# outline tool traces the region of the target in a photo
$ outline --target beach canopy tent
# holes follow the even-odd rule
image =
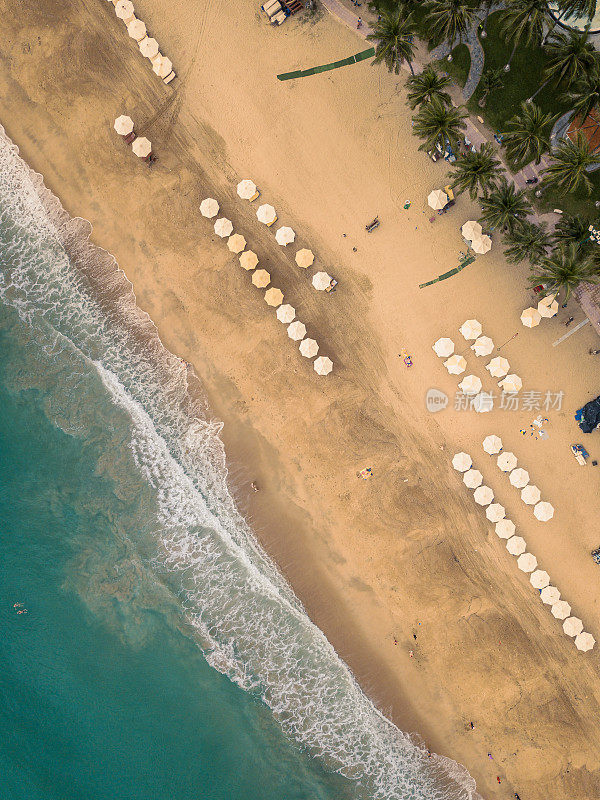
[[[475,395],[480,392],[482,387],[482,383],[480,378],[474,375],[467,375],[458,385],[458,386],[463,394],[470,395]]]
[[[136,41],[138,42],[146,37],[146,27],[143,21],[134,17],[127,25],[128,35]]]
[[[591,633],[583,632],[576,636],[575,640],[575,644],[578,649],[583,652],[586,652],[594,648],[595,640]]]
[[[555,295],[550,295],[540,300],[538,304],[537,309],[542,318],[550,318],[554,316],[558,313],[559,307],[558,303],[555,298]]]
[[[548,573],[543,570],[536,570],[532,572],[530,578],[530,582],[533,587],[540,590],[548,586],[550,582],[550,577]]]
[[[489,454],[492,455],[500,453],[503,447],[501,438],[494,434],[485,437],[482,444],[484,451]]]
[[[541,314],[536,308],[530,307],[523,311],[520,318],[523,325],[530,328],[537,326],[541,320]]]
[[[442,337],[435,342],[432,348],[438,357],[448,358],[450,356],[454,353],[454,343],[451,339],[446,337]]]
[[[214,230],[217,235],[222,238],[228,238],[232,234],[233,230],[233,224],[229,219],[225,218],[218,218],[214,225]]]
[[[497,523],[495,527],[495,531],[499,538],[506,539],[510,539],[515,533],[516,528],[515,524],[511,520],[504,518]]]
[[[559,602],[561,594],[559,590],[553,586],[549,585],[544,587],[540,593],[540,597],[543,603],[548,605],[553,606]],[[570,614],[570,606],[564,618]]]
[[[511,471],[509,480],[512,486],[516,488],[520,489],[526,486],[529,482],[529,473],[524,469],[520,468],[516,468]]]
[[[475,340],[481,336],[482,332],[482,326],[476,319],[470,319],[465,321],[459,329],[459,331],[465,339],[470,340]]]
[[[508,540],[506,544],[506,548],[511,555],[518,556],[526,552],[526,542],[522,537],[518,536],[513,536]]]
[[[543,501],[536,504],[534,508],[534,514],[536,518],[540,521],[549,521],[554,515],[554,509],[552,505],[548,502]]]
[[[491,238],[487,235],[482,235],[472,240],[471,244],[471,248],[475,253],[480,254],[484,254],[490,251],[492,247],[492,242]]]
[[[483,482],[483,477],[481,472],[475,469],[471,468],[463,474],[463,482],[468,488],[475,489],[480,486]]]
[[[115,4],[115,10],[116,16],[122,20],[127,23],[131,21],[134,16],[134,8],[133,3],[128,0],[119,0]]]
[[[134,128],[134,124],[132,119],[128,116],[122,115],[115,119],[114,125],[114,129],[118,134],[122,136],[126,136],[133,132]]]
[[[317,374],[323,376],[328,374],[332,371],[333,367],[333,362],[327,357],[321,356],[315,360],[314,365],[314,369]]]
[[[147,158],[150,154],[152,149],[151,142],[147,138],[143,137],[139,137],[134,140],[132,145],[132,149],[135,155],[142,158]]]
[[[270,282],[270,275],[267,271],[263,269],[259,269],[254,272],[252,276],[252,284],[258,288],[266,288]]]
[[[153,59],[157,55],[159,51],[159,47],[158,43],[154,38],[147,37],[139,43],[139,47],[141,54],[145,57],[149,59]]]
[[[474,343],[471,347],[477,357],[490,355],[493,350],[494,344],[491,338],[486,336],[480,336]]]
[[[326,289],[330,286],[332,278],[328,273],[322,271],[317,273],[313,276],[312,281],[313,287],[317,290],[322,291]]]
[[[517,374],[511,374],[506,376],[503,380],[499,381],[498,384],[503,390],[505,394],[512,394],[517,393],[521,390],[522,386],[522,380]]]
[[[437,210],[441,210],[448,204],[449,200],[448,196],[442,189],[433,190],[428,196],[428,204],[432,209]]]
[[[244,179],[238,183],[237,188],[237,192],[238,196],[242,199],[249,200],[249,201],[255,199],[258,195],[257,187],[255,183],[248,179]]]
[[[528,505],[534,505],[539,502],[541,497],[541,493],[538,487],[532,484],[528,484],[522,489],[521,494],[521,498],[524,503]]]
[[[455,354],[445,361],[444,365],[450,374],[459,375],[465,371],[467,363],[465,358],[461,355]]]
[[[276,313],[277,318],[281,323],[288,324],[294,320],[295,316],[295,310],[292,306],[288,304],[284,304],[279,306]]]
[[[577,411],[576,419],[582,432],[589,433],[593,431],[596,427],[600,426],[600,396],[585,404],[582,408]]]
[[[493,502],[494,494],[491,488],[487,486],[483,485],[477,488],[474,493],[474,498],[476,503],[483,506],[486,506]]]
[[[575,637],[580,634],[583,630],[583,622],[578,618],[573,616],[567,618],[563,623],[563,630],[565,634],[571,637]]]
[[[300,341],[305,338],[306,332],[306,326],[299,321],[294,321],[288,326],[287,331],[289,338],[295,341]]]
[[[524,553],[518,557],[517,564],[519,569],[524,572],[529,573],[533,572],[537,567],[537,558],[533,554],[529,553]]]
[[[486,516],[489,521],[493,523],[497,523],[505,518],[505,507],[498,503],[491,503],[486,509]]]
[[[237,233],[230,236],[227,243],[227,246],[230,251],[237,254],[243,252],[246,246],[246,241],[244,237],[240,234]]]
[[[282,246],[287,246],[287,244],[292,243],[295,239],[295,233],[291,227],[287,226],[282,226],[277,230],[275,238],[278,243]]]
[[[254,270],[259,262],[258,256],[252,250],[247,250],[240,255],[239,261],[242,268],[248,271]]]
[[[469,454],[464,452],[460,452],[455,454],[452,460],[452,465],[455,470],[462,472],[464,472],[470,469],[472,465],[472,459]]]
[[[498,456],[497,461],[497,465],[500,470],[504,472],[510,472],[516,468],[517,464],[517,458],[513,452],[509,451],[505,451]]]
[[[284,296],[280,289],[274,287],[270,287],[265,293],[265,302],[269,305],[273,307],[277,307],[281,305],[283,301]]]
[[[172,61],[167,57],[159,53],[152,60],[151,58],[153,72],[161,78],[165,78],[172,72],[173,66]]]
[[[481,225],[477,222],[471,220],[464,223],[461,229],[461,233],[465,240],[471,241],[480,237],[483,233]]]
[[[318,344],[315,340],[310,338],[305,338],[300,344],[299,348],[300,352],[304,357],[308,358],[312,358],[317,355],[319,348]]]
[[[507,359],[499,356],[496,356],[484,367],[489,371],[491,376],[501,378],[507,374],[510,368],[510,365]]]
[[[551,613],[555,618],[563,620],[569,617],[571,613],[571,607],[569,603],[563,600],[559,600],[551,606]]]
[[[312,265],[314,261],[314,255],[311,250],[304,248],[297,251],[295,258],[296,264],[301,268],[305,269]]]
[[[218,214],[219,210],[219,204],[215,199],[211,198],[206,198],[201,202],[200,207],[201,214],[205,217],[209,218],[213,218]]]
[[[272,205],[264,204],[258,207],[256,214],[259,221],[264,224],[268,226],[274,223],[277,218],[277,215],[275,209]]]
[[[492,393],[480,392],[474,397],[472,399],[470,404],[472,409],[478,413],[486,413],[492,411],[494,402]]]

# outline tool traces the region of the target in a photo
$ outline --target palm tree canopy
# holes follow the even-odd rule
[[[445,105],[450,105],[451,99],[446,89],[452,83],[449,77],[441,75],[429,64],[420,75],[411,75],[407,80],[408,94],[408,100],[410,107],[414,110],[417,106],[429,102],[434,98],[439,98]]]
[[[464,134],[466,112],[461,109],[453,107],[447,108],[439,98],[434,98],[431,102],[423,105],[417,115],[413,117],[414,131],[424,142],[419,149],[428,150],[435,148],[438,143],[442,149],[446,150],[448,143],[454,151],[458,149],[458,143]]]
[[[569,86],[574,82],[585,78],[593,68],[597,60],[597,54],[592,44],[589,40],[589,30],[579,32],[575,31],[561,32],[554,34],[548,41],[546,45],[547,62],[544,71],[546,76],[554,80],[557,84],[563,82]]]
[[[551,18],[546,0],[506,0],[505,7],[501,12],[502,20],[500,31],[504,38],[511,41],[523,43],[527,45],[540,42],[543,37],[544,24]]]
[[[525,221],[515,227],[513,231],[507,234],[505,238],[507,246],[504,252],[509,262],[514,263],[519,263],[525,260],[535,263],[546,257],[547,251],[553,242],[547,231],[546,223],[538,224]]]
[[[477,197],[478,191],[486,194],[496,186],[501,174],[501,163],[495,156],[496,152],[494,147],[489,143],[484,143],[479,150],[474,152],[470,151],[460,157],[449,174],[452,187],[457,189],[461,192],[468,191],[472,200]]]
[[[597,266],[589,256],[583,258],[575,244],[571,243],[558,248],[549,256],[542,259],[535,273],[531,277],[531,285],[535,286],[541,283],[546,284],[548,293],[557,293],[564,291],[566,300],[570,296],[571,292],[584,282],[591,283],[597,283],[600,277]]]
[[[495,90],[503,87],[503,77],[504,71],[500,68],[494,69],[488,68],[483,71],[481,80],[479,84],[483,94],[488,94]]]
[[[595,59],[594,67],[582,78],[575,83],[574,88],[565,95],[564,100],[570,102],[573,110],[573,116],[581,115],[582,121],[586,119],[596,106],[600,105],[600,63]]]
[[[490,192],[489,196],[480,198],[480,203],[482,211],[481,221],[491,228],[496,228],[512,232],[519,223],[523,221],[532,210],[528,200],[522,190],[517,190],[513,183],[508,181],[503,175],[498,186]]]
[[[510,119],[507,123],[507,129],[503,136],[507,154],[511,162],[520,167],[534,160],[539,165],[542,154],[550,149],[550,135],[552,126],[556,120],[556,116],[542,112],[539,106],[531,102],[522,102],[520,112]]]
[[[542,173],[544,181],[558,189],[564,195],[574,191],[581,186],[590,195],[593,185],[587,173],[587,168],[600,163],[600,153],[595,154],[591,151],[588,143],[579,133],[576,141],[566,138],[562,140],[558,146],[552,153],[552,162]]]
[[[555,227],[553,235],[555,243],[560,246],[573,243],[580,249],[587,249],[590,243],[589,240],[590,231],[589,230],[590,220],[580,216],[573,216],[569,214],[563,214]]]
[[[558,0],[557,4],[560,10],[568,16],[574,16],[591,19],[595,16],[597,4],[596,0]]]
[[[394,12],[384,12],[379,21],[374,24],[372,33],[367,36],[368,40],[375,42],[375,56],[372,64],[384,62],[390,71],[399,74],[401,64],[405,61],[409,64],[412,73],[412,63],[415,47],[414,39],[416,28],[411,15],[403,17],[401,6]]]
[[[445,41],[452,46],[457,39],[461,41],[473,24],[475,17],[475,9],[462,0],[429,0],[424,5],[427,12],[425,23],[430,46],[434,47]]]

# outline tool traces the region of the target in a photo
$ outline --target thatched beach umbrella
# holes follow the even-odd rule
[[[540,502],[535,505],[534,512],[535,517],[540,521],[549,521],[553,517],[554,513],[554,509],[552,505],[548,502]]]
[[[305,269],[312,265],[314,261],[314,255],[311,250],[304,248],[296,252],[295,261],[299,267]]]
[[[491,338],[486,336],[480,336],[470,348],[474,351],[476,356],[486,356],[490,354],[493,350],[494,344]]]
[[[533,587],[540,590],[548,586],[550,582],[550,577],[548,573],[543,570],[536,570],[532,572],[530,578],[530,582]]]
[[[314,369],[317,374],[323,376],[328,374],[332,371],[333,367],[333,362],[327,357],[321,356],[315,360],[314,365]]]
[[[134,125],[133,121],[130,117],[125,115],[122,115],[115,119],[114,125],[114,129],[119,135],[123,136],[127,136],[132,133],[134,129]]]
[[[472,467],[472,459],[469,454],[464,452],[460,452],[455,454],[452,460],[452,465],[454,469],[460,472],[464,472]]]
[[[453,354],[454,350],[454,343],[451,339],[446,337],[442,337],[435,342],[432,348],[438,357],[447,358]]]
[[[499,538],[506,539],[510,539],[514,535],[516,528],[515,524],[510,520],[505,518],[496,523],[495,527],[495,531]]]
[[[258,256],[252,250],[247,250],[241,254],[239,258],[240,264],[245,271],[250,271],[254,269],[259,262]]]
[[[219,209],[219,204],[215,199],[211,198],[207,198],[202,201],[200,205],[200,209],[201,213],[204,217],[211,218],[215,217],[218,213]]]
[[[483,485],[475,490],[474,494],[474,498],[475,502],[482,506],[487,506],[492,502],[494,498],[494,494],[491,488],[487,486]]]
[[[283,294],[280,289],[274,287],[270,287],[265,293],[265,302],[269,305],[273,307],[277,307],[281,305],[283,301]]]
[[[275,237],[277,242],[282,246],[287,246],[287,244],[292,243],[295,239],[295,233],[291,227],[287,226],[281,226],[277,231]]]
[[[563,623],[563,630],[565,633],[567,635],[574,638],[583,631],[583,622],[578,618],[573,616],[567,618]]]
[[[470,220],[464,223],[461,229],[462,236],[468,241],[473,241],[471,240],[476,239],[482,235],[482,226],[478,222]]]
[[[455,354],[445,361],[444,365],[450,374],[456,375],[460,375],[465,371],[467,363],[465,358],[461,355]]]
[[[256,184],[252,181],[248,179],[244,179],[238,183],[237,188],[237,193],[239,197],[246,200],[251,201],[258,197],[258,193]]]
[[[289,338],[295,341],[301,341],[305,337],[306,333],[306,326],[298,320],[293,322],[288,326],[287,331]]]
[[[272,205],[266,204],[262,204],[257,210],[257,217],[260,222],[268,226],[272,225],[276,221],[277,217],[276,211]]]
[[[480,486],[483,482],[483,477],[481,472],[475,469],[470,468],[463,475],[463,482],[468,488],[475,489]]]
[[[553,606],[559,602],[561,594],[559,590],[553,586],[549,585],[544,587],[540,593],[540,597],[543,603],[548,605]],[[564,618],[570,614],[570,606],[569,608]]]
[[[435,210],[440,210],[444,208],[448,203],[449,199],[446,193],[442,189],[437,189],[432,191],[428,196],[427,200],[430,207]]]
[[[512,394],[517,393],[521,390],[522,386],[522,380],[517,374],[511,374],[506,376],[503,380],[499,381],[498,384],[503,390],[507,394]]]
[[[591,633],[586,632],[582,632],[576,636],[575,640],[575,644],[578,649],[583,652],[586,652],[594,648],[595,640]]]
[[[143,21],[134,17],[127,25],[128,35],[132,38],[138,43],[146,37],[146,27]]]
[[[459,331],[465,339],[470,340],[476,340],[482,333],[482,326],[477,320],[473,319],[469,319],[463,323],[459,329]]]
[[[244,237],[240,234],[234,234],[229,237],[227,244],[229,250],[234,253],[238,254],[244,251],[246,245],[246,241]]]
[[[510,365],[507,359],[499,356],[496,356],[484,367],[489,371],[491,376],[501,378],[507,374],[510,368]]]
[[[288,304],[280,305],[276,313],[277,318],[281,323],[288,324],[294,320],[295,316],[295,310],[292,306]]]
[[[161,78],[165,78],[172,72],[173,66],[172,61],[167,57],[159,53],[152,59],[151,59],[153,67],[153,72]]]
[[[219,218],[214,225],[214,230],[217,235],[222,238],[228,238],[232,234],[233,230],[233,224],[229,219],[225,218]]]
[[[497,523],[505,518],[505,507],[498,503],[491,503],[486,509],[486,516],[489,521],[493,523]]]
[[[467,375],[458,385],[462,393],[468,395],[475,395],[480,392],[482,387],[482,383],[480,378],[474,375]]]
[[[311,358],[317,355],[319,348],[318,344],[315,340],[310,338],[305,338],[300,344],[299,348],[300,352],[303,356],[307,358]]]
[[[145,57],[149,59],[153,59],[157,55],[159,51],[159,47],[158,42],[153,38],[147,37],[139,43],[139,47],[141,54]]]
[[[478,254],[484,254],[490,251],[492,247],[492,242],[491,238],[487,235],[484,234],[472,240],[470,247],[473,251]]]
[[[551,610],[552,615],[556,618],[563,620],[569,617],[571,613],[571,607],[569,603],[563,600],[560,600],[552,605]]]
[[[541,316],[539,312],[536,308],[530,307],[523,311],[520,318],[523,325],[530,328],[537,326],[541,320]]]
[[[538,487],[532,484],[528,484],[522,489],[521,494],[521,498],[524,503],[528,505],[534,505],[540,501],[541,493]]]
[[[115,12],[117,17],[121,19],[126,23],[129,23],[134,17],[134,8],[133,3],[128,0],[119,0],[115,4]]]
[[[323,291],[329,287],[331,283],[332,278],[327,272],[322,271],[315,274],[312,279],[312,285],[316,290]]]
[[[518,556],[522,554],[526,551],[526,542],[522,537],[518,536],[513,536],[507,541],[506,548],[511,555]]]
[[[512,486],[516,488],[520,489],[526,486],[529,482],[529,473],[525,470],[521,468],[516,468],[511,471],[509,480]]]
[[[132,149],[135,155],[141,158],[147,158],[150,154],[152,149],[151,142],[147,138],[143,137],[139,137],[134,140],[132,145]]]
[[[537,558],[533,554],[529,553],[524,553],[518,557],[517,562],[518,568],[522,571],[528,573],[532,572],[536,569],[537,565]]]
[[[252,276],[252,284],[258,288],[266,288],[270,282],[270,275],[267,271],[263,269],[259,269],[254,272]]]
[[[542,318],[549,318],[553,317],[558,313],[559,307],[558,303],[555,298],[555,295],[549,295],[538,302],[537,309]]]
[[[509,472],[515,469],[517,465],[517,457],[511,451],[507,451],[500,454],[497,459],[497,465],[500,470],[504,472]]]
[[[492,455],[499,453],[502,449],[503,446],[501,438],[498,436],[493,434],[485,437],[482,444],[484,451],[489,454]]]

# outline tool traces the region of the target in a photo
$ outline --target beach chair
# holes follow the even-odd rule
[[[164,84],[169,84],[174,78],[175,80],[176,74],[174,70],[173,70],[168,76],[163,79]]]
[[[294,14],[302,10],[304,6],[301,0],[282,0],[284,5],[290,13],[290,14]]]
[[[271,17],[271,23],[274,24],[280,25],[287,19],[287,15],[283,12],[285,11],[281,11],[275,15]]]
[[[271,18],[282,10],[281,3],[277,0],[270,0],[261,7],[264,12]]]
[[[589,458],[589,454],[581,444],[574,444],[570,446],[573,454],[579,465],[585,466],[588,458]]]

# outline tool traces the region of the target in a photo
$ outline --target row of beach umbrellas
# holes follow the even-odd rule
[[[483,233],[482,227],[477,221],[470,220],[463,224],[461,231],[463,237],[469,244],[472,250],[479,254],[484,254],[490,251],[492,247],[492,241],[490,236]]]
[[[539,324],[542,318],[553,318],[558,312],[559,307],[554,295],[550,295],[539,301],[537,308],[529,307],[523,311],[520,318],[522,323],[525,327],[533,328]]]
[[[142,55],[150,60],[154,73],[166,83],[170,83],[175,77],[171,60],[159,52],[159,45],[155,39],[148,36],[145,23],[140,19],[136,18],[133,3],[129,0],[108,0],[114,4],[116,16],[124,22],[127,28],[128,35],[136,42]]]
[[[300,321],[295,319],[296,315],[295,309],[289,304],[283,304],[284,297],[283,292],[278,288],[272,286],[268,288],[271,281],[271,274],[265,269],[256,269],[259,263],[258,255],[251,250],[246,249],[247,242],[244,236],[233,232],[233,223],[225,217],[220,217],[214,223],[214,231],[220,237],[227,240],[227,247],[233,253],[239,255],[240,266],[245,270],[253,273],[251,280],[254,286],[261,289],[266,289],[264,297],[266,303],[270,306],[277,309],[276,314],[278,320],[287,326],[288,337],[293,341],[300,342],[299,349],[303,357],[314,358],[319,353],[319,346],[315,339],[306,338],[306,326]],[[210,219],[218,216],[220,206],[214,198],[205,198],[200,205],[200,209],[203,216]],[[327,356],[319,356],[313,363],[314,370],[319,375],[327,375],[333,370],[333,362]],[[252,195],[247,191],[250,196],[243,199],[251,199]]]
[[[152,152],[152,146],[150,141],[145,137],[136,137],[134,131],[134,125],[133,121],[129,116],[121,115],[114,121],[114,130],[128,141],[132,141],[131,147],[135,155],[144,159],[148,159]]]
[[[482,485],[483,477],[480,471],[473,468],[472,457],[464,451],[455,454],[452,460],[453,469],[463,474],[463,483],[469,488],[474,490],[474,499],[477,504],[486,507],[486,518],[495,525],[495,531],[498,537],[506,541],[506,548],[509,553],[517,558],[517,564],[520,570],[528,574],[531,585],[540,592],[540,597],[543,603],[551,607],[551,612],[555,618],[563,621],[563,630],[565,634],[575,639],[575,646],[583,652],[593,649],[596,640],[591,634],[583,631],[583,624],[580,619],[571,615],[571,606],[565,600],[561,600],[560,590],[550,584],[550,577],[547,572],[538,568],[537,558],[531,553],[527,552],[527,546],[523,537],[516,535],[516,526],[506,515],[505,509],[501,504],[492,502],[494,498],[493,490],[489,486]],[[484,450],[497,452],[498,443],[494,439],[500,440],[498,436],[489,436],[484,441]]]

